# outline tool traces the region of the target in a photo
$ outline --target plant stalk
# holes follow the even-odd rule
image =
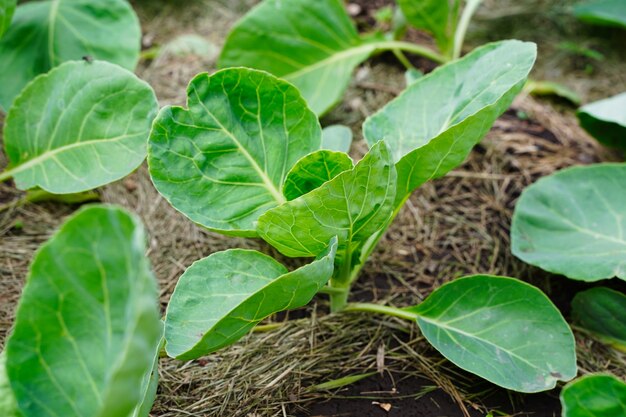
[[[416,320],[419,316],[416,314],[406,310],[395,307],[387,306],[371,303],[348,303],[343,309],[343,311],[348,312],[369,312],[373,313],[382,314],[412,321]]]
[[[462,48],[470,20],[476,11],[478,7],[482,2],[482,0],[467,0],[466,6],[464,8],[455,33],[454,42],[454,47],[452,57],[452,59],[457,59],[460,57]]]
[[[389,41],[380,41],[369,44],[377,49],[396,51],[402,51],[411,53],[425,57],[440,64],[447,62],[448,58],[429,48],[409,42],[388,40]]]

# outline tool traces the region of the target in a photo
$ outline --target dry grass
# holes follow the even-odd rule
[[[485,273],[515,276],[531,281],[559,300],[562,282],[516,260],[509,252],[508,228],[514,204],[522,189],[539,177],[573,164],[590,163],[616,158],[580,131],[573,116],[522,96],[511,111],[498,120],[486,139],[475,149],[466,163],[444,178],[428,183],[416,192],[382,242],[355,288],[354,297],[404,306],[417,303],[442,283],[466,274]],[[163,358],[161,362],[161,381],[154,416],[282,416],[300,414],[311,402],[342,395],[342,391],[325,393],[308,389],[312,386],[341,376],[380,371],[393,376],[400,395],[420,396],[424,392],[402,392],[403,381],[423,376],[450,395],[462,410],[487,409],[477,391],[475,379],[457,370],[430,348],[411,324],[394,319],[350,314],[328,315],[325,297],[318,297],[312,305],[292,315],[299,319],[274,318],[283,325],[271,332],[251,334],[236,345],[201,360],[185,363]],[[181,272],[195,260],[219,250],[232,247],[248,247],[276,254],[261,241],[229,238],[210,233],[192,224],[168,205],[153,188],[144,166],[126,179],[101,189],[103,202],[122,205],[141,216],[149,235],[149,254],[161,286],[161,302],[165,306]],[[32,253],[74,208],[52,203],[20,206],[0,212],[0,346],[3,346]],[[178,34],[198,33],[220,45],[228,26],[253,1],[239,1],[236,11],[225,1],[195,2],[185,9],[172,4],[138,2],[148,43],[158,45]],[[352,152],[358,157],[367,150],[359,132],[361,122],[403,88],[402,70],[379,59],[362,66],[342,105],[322,120],[327,124],[339,122],[352,126],[357,139]],[[186,83],[198,72],[211,71],[215,63],[206,57],[164,57],[141,68],[141,75],[155,87],[162,104],[184,104]],[[607,371],[626,378],[626,364],[622,354],[578,334],[578,350],[581,372]],[[20,194],[8,185],[0,185],[1,201],[14,199]],[[517,118],[517,111],[528,115],[528,121]],[[493,390],[486,384],[479,384],[480,390]]]

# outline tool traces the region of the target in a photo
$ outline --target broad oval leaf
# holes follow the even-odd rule
[[[459,0],[398,0],[398,4],[407,20],[410,24],[419,29],[425,30],[431,33],[434,37],[440,50],[447,54],[452,52],[454,39],[461,1]]]
[[[14,330],[7,343],[7,374],[20,410],[25,417],[128,417],[144,396],[142,381],[151,372],[160,337],[160,324],[155,280],[150,271],[145,252],[145,238],[140,221],[118,207],[92,206],[82,209],[70,218],[52,238],[40,248],[33,261],[17,311]]]
[[[180,278],[168,306],[165,323],[166,350],[169,356],[184,360],[194,359],[236,342],[262,320],[274,313],[306,305],[333,274],[333,262],[338,242],[333,238],[323,254],[316,260],[290,273],[286,268],[272,258],[257,251],[238,249],[233,249],[213,254],[192,264]]]
[[[315,189],[343,172],[353,168],[353,160],[345,153],[326,150],[320,150],[305,156],[296,163],[288,173],[283,189],[283,193],[288,200],[292,200],[305,194]]]
[[[322,148],[324,149],[341,152],[348,153],[352,144],[353,136],[351,129],[344,125],[330,125],[322,129]]]
[[[116,65],[100,61],[91,62],[77,61],[63,64],[46,74],[39,76],[29,84],[15,101],[6,119],[4,131],[4,142],[6,153],[10,161],[10,168],[0,175],[3,179],[13,177],[19,189],[39,187],[49,192],[59,194],[76,193],[92,189],[124,177],[140,165],[145,157],[147,140],[158,105],[153,91],[148,84],[140,80],[132,73]]]
[[[0,0],[0,37],[1,39],[8,28],[10,26],[15,9],[16,8],[17,0]]]
[[[626,28],[626,3],[622,0],[594,0],[590,1],[584,2],[575,5],[573,11],[575,16],[582,21],[593,24]]]
[[[281,189],[288,171],[301,157],[321,148],[321,128],[315,114],[309,110],[297,89],[291,85],[265,72],[242,68],[234,68],[220,71],[210,76],[206,73],[197,75],[189,84],[187,109],[180,107],[164,107],[157,117],[150,138],[148,160],[152,179],[157,190],[178,210],[195,222],[212,230],[227,234],[243,236],[255,236],[255,222],[261,214],[285,201]]]
[[[626,351],[626,296],[619,292],[603,287],[598,287],[577,294],[572,301],[572,314],[574,321],[581,325],[585,329],[593,333],[602,340],[622,351]]]
[[[352,170],[345,171],[316,189],[294,200],[290,201],[267,212],[258,219],[258,231],[260,236],[286,256],[295,257],[312,257],[323,250],[328,240],[334,236],[339,236],[339,252],[343,255],[347,247],[352,251],[357,247],[352,243],[365,241],[380,229],[391,216],[395,189],[396,174],[390,154],[384,142],[378,142]]]
[[[312,109],[318,114],[323,114],[341,98],[349,83],[354,68],[363,61],[374,51],[375,47],[362,41],[340,0],[265,0],[255,7],[238,22],[230,33],[223,48],[219,61],[219,67],[245,66],[265,70],[292,83],[299,88]]]
[[[569,327],[558,310],[542,292],[533,286],[512,278],[482,275],[476,275],[458,279],[444,285],[435,291],[422,303],[408,310],[419,315],[417,322],[423,334],[436,349],[459,367],[476,374],[502,387],[521,392],[537,392],[554,388],[558,380],[566,381],[575,377],[577,370],[574,337]]]
[[[461,59],[452,62],[415,81],[399,96],[365,121],[363,128],[364,135],[370,146],[383,139],[387,142],[397,163],[398,179],[398,190],[396,198],[400,204],[414,190],[426,181],[442,176],[463,162],[475,144],[483,138],[499,115],[507,109],[524,84],[536,57],[536,44],[517,41],[503,41],[486,45],[476,49]]]
[[[542,179],[525,189],[515,207],[511,229],[512,253],[525,262],[556,274],[561,274],[573,279],[592,281],[616,277],[626,280],[626,164],[596,164],[591,166],[582,166],[565,169]]]
[[[626,413],[626,384],[612,375],[593,374],[582,377],[565,386],[561,393],[562,417],[623,417]]]
[[[577,113],[578,118],[582,127],[600,142],[608,146],[626,150],[626,93],[622,93],[612,97],[588,104],[580,108]]]
[[[124,0],[45,0],[21,4],[16,11],[11,25],[0,43],[0,107],[8,109],[12,101],[29,81],[39,74],[46,72],[65,61],[78,60],[85,56],[114,63],[133,71],[139,59],[141,32],[138,19],[129,3]]]

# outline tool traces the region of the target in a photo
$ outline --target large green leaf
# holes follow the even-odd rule
[[[626,2],[623,0],[595,0],[577,4],[574,8],[574,15],[582,21],[593,24],[626,28]]]
[[[155,280],[150,271],[145,252],[145,236],[138,220],[121,209],[103,206],[92,206],[80,210],[38,251],[31,265],[29,274],[17,312],[14,330],[7,343],[7,371],[10,383],[24,417],[128,417],[144,397],[143,379],[151,372],[160,336],[160,324]]]
[[[577,294],[572,302],[572,313],[574,321],[578,323],[585,329],[590,331],[606,342],[621,350],[626,351],[626,296],[619,292],[603,287],[598,287]]]
[[[574,337],[569,327],[558,310],[540,290],[517,279],[483,275],[476,275],[455,280],[437,289],[422,303],[408,310],[418,315],[417,322],[424,336],[447,358],[460,367],[508,389],[524,392],[538,392],[553,388],[558,380],[568,381],[576,375],[577,370]]]
[[[173,357],[186,360],[205,355],[237,341],[265,318],[277,312],[306,305],[332,275],[334,258],[338,242],[333,238],[323,254],[315,261],[291,272],[272,258],[256,251],[236,249],[219,252],[196,262],[186,270],[178,282],[167,309],[165,334],[167,354]]]
[[[387,142],[397,163],[398,179],[398,190],[396,196],[399,205],[415,189],[428,180],[442,176],[463,162],[475,144],[483,138],[499,115],[503,113],[523,86],[536,57],[536,46],[532,43],[516,41],[503,41],[482,46],[461,59],[441,67],[414,82],[399,96],[365,121],[363,128],[364,135],[370,146],[382,139]]]
[[[265,0],[254,8],[237,23],[227,38],[219,62],[219,67],[244,66],[266,70],[293,83],[300,90],[312,109],[318,114],[322,114],[336,103],[342,96],[349,83],[354,68],[368,57],[374,50],[375,46],[362,41],[340,0]]]
[[[511,230],[512,251],[514,255],[526,262],[551,272],[564,275],[570,278],[591,281],[615,277],[626,279],[626,164],[597,164],[590,166],[568,168],[543,178],[524,190],[515,207]]]
[[[291,257],[311,257],[322,251],[331,237],[338,236],[340,257],[344,256],[345,250],[354,251],[356,242],[363,242],[380,229],[392,214],[396,175],[391,156],[384,142],[380,142],[371,148],[370,152],[351,170],[345,171],[311,192],[267,212],[258,219],[258,231],[260,236],[284,254]]]
[[[86,191],[124,177],[137,167],[145,159],[147,138],[158,106],[153,90],[148,84],[140,80],[132,73],[116,65],[100,61],[89,62],[76,61],[65,63],[46,74],[38,77],[27,86],[15,101],[6,119],[4,131],[4,145],[10,164],[9,170],[0,175],[2,179],[13,177],[19,189],[39,187],[49,192],[60,194]]]
[[[431,33],[434,37],[440,50],[449,54],[452,50],[454,38],[459,12],[461,0],[398,0],[398,4],[409,23],[419,29],[423,29]]]
[[[311,112],[295,87],[265,72],[241,68],[221,70],[213,75],[198,74],[188,86],[188,108],[176,107],[163,107],[156,120],[150,139],[148,160],[152,179],[157,189],[178,210],[195,222],[221,233],[245,236],[256,236],[254,222],[261,214],[285,201],[281,189],[288,171],[303,156],[320,148],[321,128],[315,114]]]
[[[588,104],[580,108],[577,113],[581,126],[599,141],[607,146],[619,148],[626,151],[626,93],[622,93],[609,98]]]
[[[10,26],[15,9],[16,8],[17,0],[0,0],[0,38],[2,37],[8,28]]]
[[[305,156],[296,163],[289,172],[285,181],[283,192],[287,200],[292,200],[313,190],[345,171],[353,169],[353,161],[346,153],[327,150],[320,150]]]
[[[84,55],[121,65],[130,70],[134,69],[139,59],[141,33],[138,20],[131,6],[124,0],[45,0],[25,3],[17,8],[11,25],[0,43],[0,108],[8,109],[12,101],[26,84],[36,76],[66,61],[81,59]]]
[[[626,384],[612,375],[591,374],[580,378],[566,386],[561,393],[562,417],[622,417],[626,415]]]

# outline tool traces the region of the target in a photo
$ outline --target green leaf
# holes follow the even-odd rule
[[[417,322],[422,332],[429,342],[447,358],[458,366],[505,388],[522,392],[537,392],[554,388],[558,380],[566,381],[575,377],[577,370],[574,337],[569,327],[558,310],[540,290],[517,279],[484,275],[476,275],[458,279],[444,285],[435,291],[422,303],[406,310],[419,315]]]
[[[353,138],[352,132],[349,127],[342,125],[332,125],[325,127],[322,131],[322,148],[334,151],[348,153],[350,149]]]
[[[433,35],[440,50],[448,54],[452,51],[461,0],[398,0],[398,4],[407,20],[414,27],[425,30]]]
[[[265,0],[255,7],[236,24],[226,40],[219,62],[219,67],[245,66],[265,70],[292,83],[299,88],[312,110],[319,114],[323,114],[340,100],[350,81],[354,68],[368,57],[374,51],[375,45],[362,42],[341,0]]]
[[[626,413],[626,384],[612,375],[591,374],[580,378],[566,386],[561,393],[562,417],[623,417]]]
[[[396,195],[397,205],[401,204],[415,189],[427,181],[442,176],[463,162],[475,144],[479,142],[495,121],[509,106],[524,84],[536,57],[536,44],[517,41],[503,41],[482,46],[464,57],[441,67],[414,82],[399,96],[365,121],[363,128],[364,135],[370,146],[383,138],[391,149],[398,173],[398,191]]]
[[[579,109],[577,113],[581,126],[600,142],[610,147],[615,147],[626,151],[626,110],[626,93],[622,93],[611,97],[588,104]]]
[[[404,73],[405,81],[406,85],[408,86],[424,76],[423,72],[419,70],[414,68],[410,68]]]
[[[0,0],[0,37],[1,39],[8,28],[10,26],[15,9],[16,8],[17,0]]]
[[[50,240],[40,248],[33,260],[16,316],[14,330],[7,343],[7,374],[20,409],[25,417],[128,417],[143,397],[142,380],[151,372],[160,334],[160,325],[156,284],[145,255],[145,236],[139,221],[120,208],[101,206],[91,206],[82,209],[72,216]]]
[[[626,164],[596,164],[591,166],[582,166],[565,169],[542,179],[524,190],[515,207],[511,229],[512,253],[523,261],[553,273],[561,274],[573,279],[592,281],[615,277],[626,279]]]
[[[582,327],[596,335],[602,340],[625,352],[626,350],[626,296],[619,292],[603,287],[597,287],[577,294],[572,301],[572,314],[574,321],[581,325]]]
[[[390,218],[395,191],[396,174],[389,151],[384,143],[380,142],[372,147],[369,153],[351,170],[343,172],[311,192],[267,212],[258,219],[258,234],[287,257],[312,257],[324,249],[327,241],[336,235],[339,239],[339,252],[343,254],[346,248],[353,250],[353,242],[363,242],[376,232]]]
[[[288,272],[284,266],[266,255],[252,250],[234,249],[216,253],[194,263],[180,278],[168,306],[165,322],[166,349],[169,356],[184,360],[194,359],[236,342],[265,318],[277,312],[306,305],[332,275],[334,258],[338,242],[333,238],[318,259],[292,272]]]
[[[281,189],[288,171],[302,157],[320,148],[321,130],[317,117],[309,110],[297,89],[265,72],[241,68],[221,70],[213,75],[198,74],[188,86],[188,108],[176,107],[164,107],[156,118],[150,139],[148,160],[152,179],[158,191],[178,210],[195,222],[220,233],[242,236],[255,236],[255,222],[261,214],[285,201]]]
[[[319,187],[326,182],[334,178],[342,172],[353,169],[353,160],[345,153],[326,150],[319,150],[303,157],[293,167],[288,174],[283,189],[283,193],[288,200],[292,200],[305,194]]]
[[[66,61],[80,59],[85,56],[118,64],[133,71],[139,59],[141,32],[137,17],[129,3],[124,0],[47,0],[24,3],[17,7],[12,23],[0,44],[0,107],[9,108],[12,101],[29,81],[39,74],[48,72],[52,68]]]
[[[622,0],[596,0],[577,4],[574,8],[574,15],[582,21],[593,24],[626,28],[626,3]]]
[[[557,96],[566,100],[576,105],[580,105],[581,101],[582,101],[580,97],[576,92],[565,85],[554,81],[538,80],[528,80],[524,88],[524,90],[533,95],[538,96]]]
[[[131,417],[149,417],[151,409],[153,407],[157,392],[159,379],[159,371],[158,373],[160,354],[165,344],[164,333],[164,322],[160,320],[160,340],[154,353],[154,357],[151,371],[149,373],[145,374],[142,383],[142,394],[140,403],[136,407]]]
[[[0,175],[1,180],[13,177],[19,189],[38,187],[55,194],[76,193],[92,189],[124,177],[140,165],[146,154],[146,143],[158,105],[153,91],[150,86],[128,71],[113,64],[100,61],[91,62],[76,61],[63,64],[44,75],[39,76],[27,86],[15,101],[7,116],[4,129],[4,142],[6,153],[10,161],[10,169]]]
[[[6,351],[0,352],[0,414],[4,417],[22,417],[22,416],[17,407],[16,400],[10,385],[6,371]]]

